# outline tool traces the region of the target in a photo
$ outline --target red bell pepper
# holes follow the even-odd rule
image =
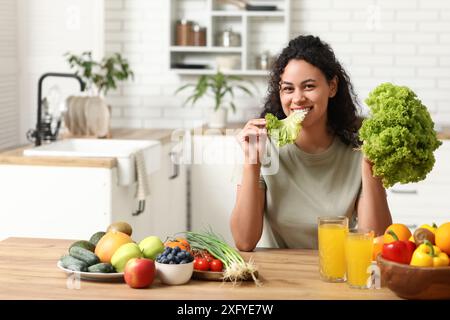
[[[409,264],[416,247],[415,243],[408,240],[406,241],[400,241],[397,235],[391,230],[387,232],[393,237],[395,241],[383,245],[382,252],[382,257],[388,260],[404,264]]]

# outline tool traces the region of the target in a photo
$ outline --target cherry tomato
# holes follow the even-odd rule
[[[217,259],[213,259],[209,264],[210,271],[221,272],[223,268],[223,264],[221,260]]]
[[[203,254],[203,256],[208,262],[209,264],[212,260],[216,259],[208,252],[207,252]]]
[[[204,271],[208,271],[209,269],[209,264],[206,258],[200,258],[198,257],[194,259],[194,268],[195,270]]]

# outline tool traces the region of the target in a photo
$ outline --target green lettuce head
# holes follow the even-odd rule
[[[363,142],[362,151],[366,158],[373,163],[373,174],[382,178],[383,185],[387,188],[392,186],[396,183],[404,183],[417,182],[425,179],[427,174],[431,171],[435,163],[434,152],[442,143],[437,139],[433,121],[427,109],[412,90],[405,86],[397,86],[390,83],[383,83],[374,89],[365,101],[371,111],[371,117],[364,120],[358,135]]]
[[[298,136],[300,132],[301,128],[301,123],[306,115],[307,111],[299,110],[298,111],[292,112],[287,118],[280,120],[277,117],[270,113],[267,113],[265,117],[266,121],[266,128],[271,139],[280,147],[284,146],[286,144],[290,144],[294,143]]]

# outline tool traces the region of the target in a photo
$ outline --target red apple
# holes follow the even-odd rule
[[[156,271],[154,261],[149,259],[143,258],[131,258],[127,263],[124,270],[124,278],[126,283],[132,288],[144,288],[148,287],[152,284],[155,277]]]

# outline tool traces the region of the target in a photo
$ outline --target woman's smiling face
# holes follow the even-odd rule
[[[306,61],[293,59],[287,64],[281,77],[280,86],[280,98],[284,113],[288,116],[296,110],[307,108],[308,112],[301,126],[306,127],[314,125],[318,123],[322,123],[326,125],[327,117],[328,100],[336,94],[337,86],[337,77],[328,82],[322,71]]]

